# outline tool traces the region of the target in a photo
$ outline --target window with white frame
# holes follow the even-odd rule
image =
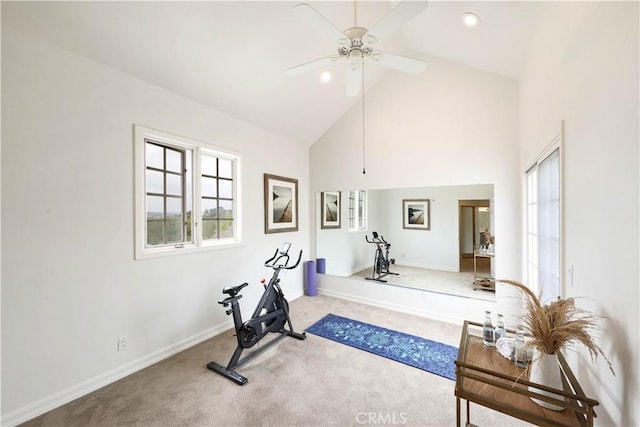
[[[353,190],[348,192],[348,219],[349,223],[348,227],[350,231],[364,230],[367,226],[367,209],[366,192],[361,190]]]
[[[240,241],[238,182],[240,160],[237,155],[214,149],[206,145],[163,132],[135,125],[136,176],[136,254],[136,259],[194,251],[236,244]]]
[[[527,277],[528,283],[537,294],[541,294],[541,300],[543,304],[554,300],[561,296],[562,289],[561,212],[561,173],[560,148],[556,143],[551,149],[546,151],[526,172],[527,190],[526,198],[527,202]]]

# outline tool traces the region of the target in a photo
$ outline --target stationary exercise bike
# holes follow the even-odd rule
[[[373,237],[370,241],[367,235],[365,237],[366,241],[376,245],[376,250],[374,258],[372,277],[368,277],[365,279],[383,282],[387,282],[387,280],[383,280],[382,278],[389,274],[394,275],[399,275],[399,273],[390,272],[389,267],[391,264],[395,264],[395,259],[389,259],[389,251],[391,244],[384,240],[383,236],[379,235],[374,230],[372,233]]]
[[[291,244],[287,242],[263,265],[273,269],[273,274],[258,304],[250,320],[243,322],[238,300],[243,297],[238,293],[249,284],[245,283],[240,285],[225,287],[222,293],[229,296],[217,302],[225,307],[232,306],[225,313],[233,315],[237,341],[237,347],[226,367],[214,362],[208,363],[206,367],[243,386],[249,379],[237,373],[235,369],[252,359],[286,336],[290,336],[300,340],[306,339],[306,334],[294,332],[289,313],[289,307],[279,284],[280,280],[278,276],[281,270],[290,270],[295,268],[299,265],[302,255],[301,249],[298,259],[294,265],[288,267],[289,259],[288,253]],[[269,333],[278,333],[281,334],[240,360],[243,350],[254,346]]]

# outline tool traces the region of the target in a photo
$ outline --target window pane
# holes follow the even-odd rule
[[[216,158],[214,157],[203,155],[201,159],[201,171],[202,175],[217,176],[216,163]]]
[[[182,176],[174,174],[168,173],[166,175],[166,194],[173,195],[178,195],[178,196],[182,195]]]
[[[215,239],[217,235],[217,220],[204,220],[203,218],[203,231],[202,236],[203,240]]]
[[[167,233],[167,243],[175,243],[183,241],[183,228],[182,219],[170,219],[166,221]]]
[[[224,198],[232,198],[233,196],[233,185],[232,181],[226,180],[219,180],[219,193],[220,191],[219,197]]]
[[[202,181],[202,196],[209,197],[217,197],[217,190],[216,185],[217,179],[213,178],[204,178],[203,176]]]
[[[181,173],[182,171],[182,153],[173,149],[166,148],[166,170]]]
[[[160,220],[147,220],[147,245],[155,245],[164,243],[164,221]]]
[[[219,177],[228,178],[233,178],[232,171],[232,161],[227,159],[219,159],[219,170],[220,168],[218,175]]]
[[[164,162],[163,159],[163,148],[157,145],[150,143],[146,143],[145,155],[146,159],[146,167],[152,167],[160,169],[163,169]]]
[[[163,203],[164,198],[159,196],[147,196],[146,201],[147,207],[147,211],[146,213],[147,219],[164,219],[164,201]]]
[[[207,219],[216,218],[217,216],[217,200],[215,199],[203,199],[202,202],[202,213],[203,219]]]
[[[151,170],[146,170],[146,193],[157,193],[162,194],[164,191],[164,186],[163,179],[164,175],[162,172]]]
[[[231,220],[222,220],[219,222],[220,230],[220,234],[219,238],[230,238],[234,237],[233,230],[233,221]]]
[[[179,218],[181,222],[183,215],[182,206],[182,198],[172,197],[167,197],[166,202],[166,218],[168,219],[175,218]]]
[[[233,203],[232,201],[224,200],[220,200],[219,203],[220,210],[219,215],[220,218],[233,218]]]

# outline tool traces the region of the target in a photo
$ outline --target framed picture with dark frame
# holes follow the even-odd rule
[[[430,230],[430,199],[403,199],[403,229]]]
[[[265,234],[284,232],[298,231],[298,180],[269,174],[264,174],[264,204]]]
[[[321,229],[337,229],[341,228],[341,193],[338,191],[331,192],[321,192]]]

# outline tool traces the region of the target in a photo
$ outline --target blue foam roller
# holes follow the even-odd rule
[[[317,296],[316,268],[316,261],[307,261],[304,263],[305,267],[305,295],[310,296]]]

